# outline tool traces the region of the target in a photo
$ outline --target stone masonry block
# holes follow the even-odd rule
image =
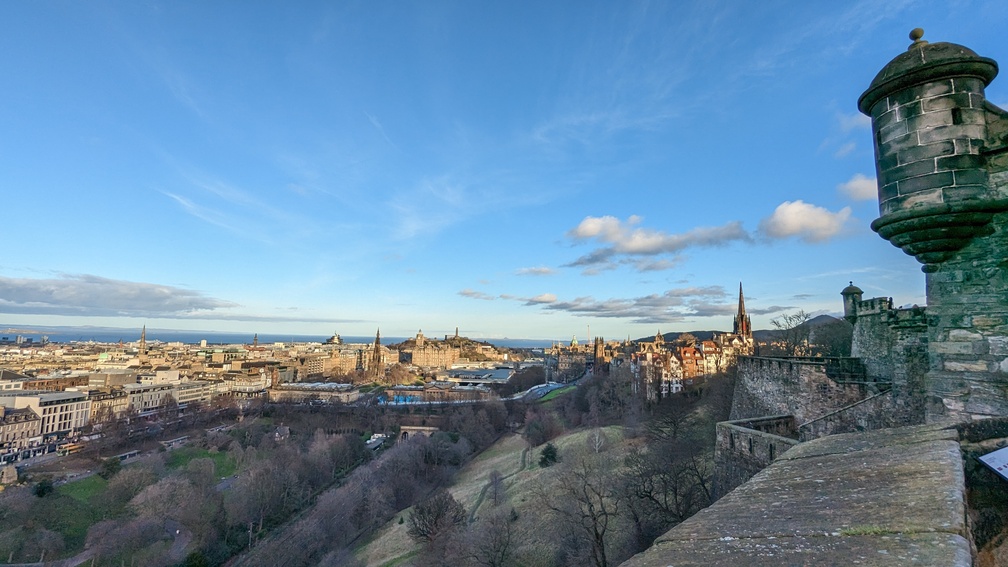
[[[936,143],[921,145],[916,145],[899,151],[898,160],[900,164],[909,163],[942,156],[953,155],[955,151],[955,144],[950,139]],[[908,134],[908,136],[914,136],[914,140],[916,140],[915,134]],[[896,141],[892,143],[895,145]]]
[[[931,82],[918,87],[921,96],[927,98],[955,92],[955,89],[952,78],[944,80]]]
[[[973,107],[975,108],[968,108],[960,109],[958,123],[961,124],[987,126],[987,119],[982,108]],[[979,96],[980,95],[971,95],[971,98]]]
[[[950,203],[954,202],[973,201],[985,198],[989,191],[987,187],[976,185],[957,185],[954,187],[948,187],[941,190],[943,194],[943,202]]]
[[[937,126],[925,129],[921,129],[918,133],[919,140],[921,144],[927,144],[944,140],[948,140],[956,138],[967,138],[971,139],[982,140],[985,136],[984,128],[982,126],[970,124],[962,124],[960,125],[955,125]]]
[[[931,112],[914,117],[909,118],[905,121],[908,131],[917,131],[935,128],[942,126],[948,126],[953,124],[953,120],[951,112],[947,111],[942,111],[938,112]],[[951,138],[955,136],[947,136],[947,138]]]
[[[880,130],[884,127],[901,120],[899,112],[899,109],[893,109],[872,117],[872,123],[875,130]]]
[[[980,152],[980,148],[978,144],[973,143],[973,141],[968,139],[954,139],[953,141],[955,146],[954,153],[957,154],[973,154],[978,155]]]
[[[895,180],[899,180],[937,172],[941,170],[948,170],[953,168],[946,168],[936,169],[935,161],[929,160],[923,160],[902,165],[887,170],[882,170],[886,181]],[[950,157],[961,157],[959,156],[947,156]],[[961,156],[965,158],[970,156]]]
[[[884,202],[892,199],[898,197],[898,190],[897,183],[893,182],[885,185],[880,185],[879,190],[879,197],[880,201]]]
[[[917,100],[901,106],[894,109],[897,114],[897,119],[902,120],[922,114],[924,111],[921,101]]]
[[[888,108],[892,109],[908,103],[921,97],[918,91],[912,89],[908,89],[893,94],[887,97],[886,101]]]
[[[989,330],[996,329],[1005,323],[1005,316],[975,315],[973,318],[973,327],[980,330]],[[989,303],[1000,303],[1001,297],[997,297]]]
[[[993,336],[988,339],[990,347],[990,353],[993,355],[1008,355],[1008,337],[1002,336]]]
[[[960,77],[952,79],[953,88],[953,92],[984,93],[984,83],[980,78],[966,77]]]
[[[961,329],[951,329],[948,336],[950,341],[965,342],[983,340],[983,335],[977,332]]]
[[[906,121],[900,121],[891,123],[885,126],[878,127],[878,139],[884,144],[892,141],[895,139],[908,133],[908,125]]]
[[[954,108],[970,108],[970,97],[969,93],[958,93],[948,95],[922,99],[919,103],[924,112],[944,111]]]
[[[907,209],[921,205],[930,205],[941,204],[946,200],[942,189],[933,189],[935,190],[921,191],[904,197],[900,202],[900,208]]]
[[[976,184],[987,185],[989,178],[987,171],[984,169],[961,169],[955,172],[956,184],[959,185],[969,185]]]
[[[949,271],[937,272],[930,274],[928,278],[930,282],[934,284],[948,282],[960,282],[964,281],[964,273],[960,270],[951,270]]]
[[[966,342],[936,342],[930,344],[930,350],[932,354],[968,355],[973,354],[973,350],[972,343]]]
[[[981,170],[985,165],[985,161],[981,156],[974,154],[962,154],[958,155],[944,156],[936,158],[936,171],[953,170],[961,170],[974,169]]]
[[[909,195],[921,191],[950,186],[954,184],[954,178],[952,172],[943,172],[920,176],[904,180],[898,182],[899,195]]]
[[[888,155],[913,148],[918,147],[919,145],[918,137],[916,132],[911,132],[889,141],[884,142],[876,135],[876,147],[880,155]]]
[[[897,166],[898,162],[896,154],[888,154],[878,158],[876,163],[877,171],[882,171],[890,169]]]

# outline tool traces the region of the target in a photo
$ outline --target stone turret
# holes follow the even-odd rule
[[[862,300],[863,295],[863,291],[851,282],[849,286],[840,291],[843,298],[844,316],[847,321],[853,325],[856,321],[857,317],[857,308]]]
[[[994,214],[1008,209],[1008,195],[991,185],[985,152],[988,148],[988,113],[998,110],[986,102],[984,89],[999,71],[996,62],[959,45],[948,43],[929,43],[921,39],[924,31],[917,29],[910,34],[915,43],[881,70],[859,100],[859,109],[872,118],[881,216],[871,227],[882,236],[924,264],[924,271],[937,269],[936,265],[967,245],[974,238],[992,233],[990,223]]]
[[[929,364],[924,382],[928,421],[963,420],[1008,414],[1008,158],[1008,114],[986,100],[984,89],[998,73],[997,63],[957,44],[923,42],[923,30],[915,29],[910,36],[914,43],[881,70],[858,101],[859,109],[872,118],[881,216],[871,226],[881,236],[922,262],[927,282],[927,344]]]

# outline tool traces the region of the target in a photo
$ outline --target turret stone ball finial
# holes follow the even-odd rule
[[[909,37],[913,42],[908,48],[908,50],[920,45],[929,43],[921,38],[924,36],[924,30],[918,27],[910,31]]]

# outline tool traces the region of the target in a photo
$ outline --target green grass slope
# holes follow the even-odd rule
[[[465,508],[472,522],[492,506],[486,497],[485,490],[492,471],[498,470],[504,478],[507,500],[503,505],[515,509],[518,515],[514,536],[517,563],[527,567],[546,567],[554,564],[556,543],[562,535],[558,531],[557,523],[544,507],[540,497],[536,495],[537,486],[548,491],[553,480],[549,470],[539,467],[538,462],[543,445],[530,450],[519,434],[506,436],[477,456],[459,473],[449,491]],[[356,556],[369,566],[386,567],[412,565],[411,560],[421,549],[407,534],[409,510],[404,510],[377,532],[371,540],[356,550]],[[622,466],[623,458],[632,446],[633,440],[625,440],[620,425],[602,428],[608,442],[605,449],[605,461],[614,469]],[[561,459],[587,447],[594,436],[595,429],[581,429],[554,439],[552,443],[557,447]]]

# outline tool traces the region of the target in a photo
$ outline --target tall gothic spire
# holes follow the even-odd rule
[[[733,333],[745,337],[751,337],[752,332],[751,327],[751,321],[749,316],[745,310],[744,297],[742,288],[742,284],[740,281],[739,292],[738,311],[734,319],[734,324]]]

